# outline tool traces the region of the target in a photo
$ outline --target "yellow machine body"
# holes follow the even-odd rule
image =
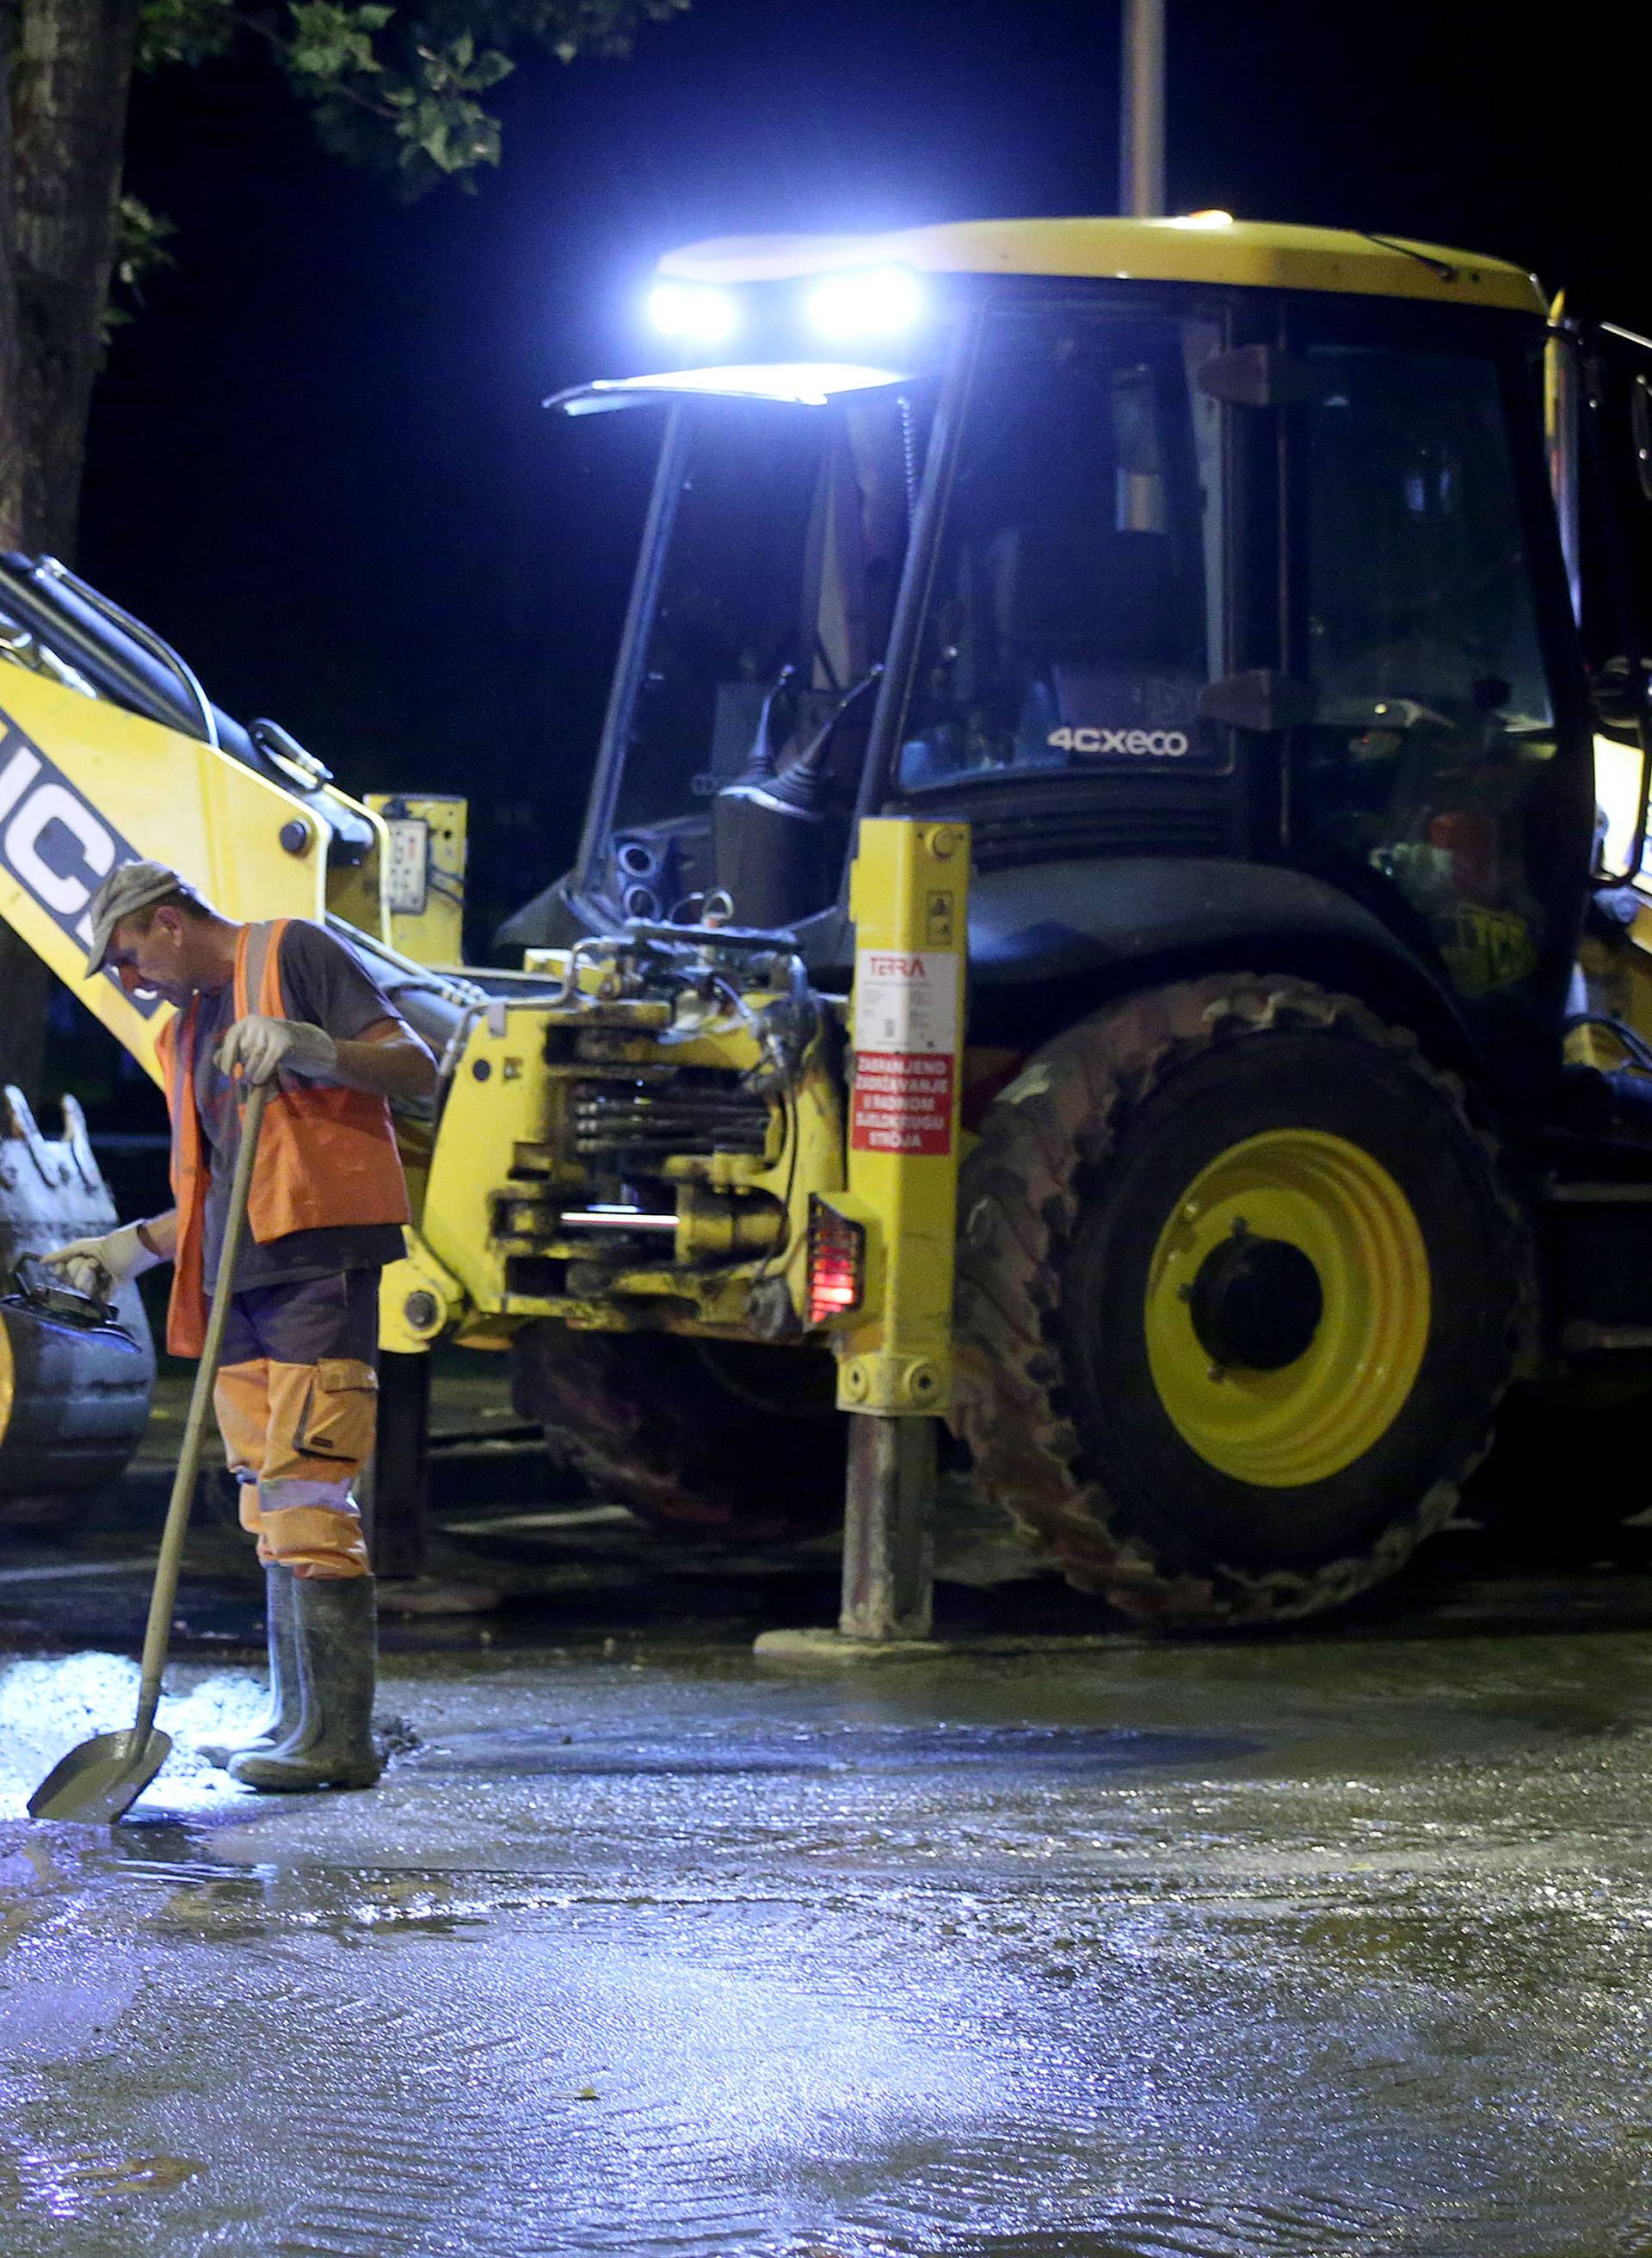
[[[460,1339],[500,1345],[516,1323],[551,1316],[578,1330],[647,1329],[743,1334],[750,1286],[769,1278],[800,1296],[810,1190],[837,1190],[843,1182],[841,1107],[835,1081],[818,1057],[807,1062],[792,1103],[755,1095],[747,1106],[746,1151],[670,1155],[663,1171],[677,1190],[674,1228],[634,1246],[621,1232],[627,1259],[597,1271],[598,1244],[563,1223],[565,1212],[586,1209],[592,1187],[578,1158],[576,1110],[582,1094],[663,1083],[683,1073],[718,1077],[731,1092],[762,1068],[762,1046],[750,1022],[777,999],[759,987],[730,1002],[689,989],[671,1005],[617,993],[626,981],[614,960],[599,951],[583,955],[573,968],[564,953],[530,953],[530,967],[570,983],[563,1001],[496,999],[476,1014],[455,1064],[421,1217],[422,1237],[457,1282],[470,1315],[459,1320]]]
[[[416,1213],[406,1260],[386,1270],[381,1296],[383,1345],[415,1353],[448,1331],[465,1345],[500,1348],[521,1323],[551,1316],[575,1328],[747,1333],[751,1286],[772,1280],[801,1305],[810,1196],[845,1191],[843,1108],[839,1083],[818,1043],[790,1099],[757,1095],[747,1104],[749,1151],[674,1156],[667,1166],[678,1201],[668,1258],[608,1265],[593,1289],[591,1242],[561,1229],[561,1212],[588,1196],[570,1115],[575,1090],[689,1070],[740,1084],[764,1062],[758,1023],[775,995],[687,990],[671,1008],[624,993],[626,976],[600,953],[539,955],[528,968],[568,985],[560,1003],[539,994],[478,1002],[462,1029],[435,1145],[413,1124],[407,1146]],[[427,962],[457,955],[464,858],[464,803],[401,795],[348,805],[371,820],[378,846],[365,865],[329,872],[325,821],[228,754],[18,666],[0,676],[0,912],[152,1076],[155,1036],[168,1011],[128,997],[113,978],[85,981],[86,905],[105,870],[134,854],[170,862],[230,917],[325,916]],[[925,1317],[903,1353],[944,1374],[949,1244],[923,1292]],[[881,1204],[899,1163],[856,1156],[861,1202]],[[882,1237],[883,1274],[905,1275],[905,1239],[898,1225]],[[857,1355],[869,1341],[870,1307],[857,1320]],[[929,1236],[948,1236],[932,1192]],[[827,1015],[847,1021],[847,999],[826,1000]],[[423,898],[408,878],[417,853]],[[950,1157],[931,1176],[952,1182]]]
[[[0,667],[0,912],[152,1074],[162,1008],[127,998],[113,980],[84,981],[86,903],[119,858],[151,855],[173,863],[230,917],[327,916],[438,985],[451,1012],[437,1120],[406,1129],[415,1216],[405,1259],[385,1271],[380,1301],[383,1346],[414,1353],[444,1338],[487,1350],[548,1319],[579,1336],[659,1333],[721,1344],[831,1346],[841,1410],[922,1417],[951,1408],[953,1275],[964,1083],[1003,1080],[1016,1054],[964,1054],[970,832],[962,822],[861,817],[848,903],[855,969],[851,993],[816,991],[786,931],[720,940],[713,920],[680,933],[627,922],[564,948],[528,948],[522,974],[486,974],[461,965],[466,814],[462,800],[401,791],[337,801],[370,827],[371,849],[344,860],[301,776],[290,792],[230,754],[21,664]],[[1545,302],[1530,275],[1507,262],[1352,232],[1255,225],[1204,214],[1187,219],[986,221],[863,236],[787,236],[694,244],[660,263],[663,280],[718,287],[784,282],[889,264],[932,276],[1054,277],[1331,294],[1542,316]],[[1585,962],[1627,1026],[1652,1040],[1652,891],[1630,929]],[[859,1234],[864,1259],[852,1302],[824,1317],[811,1304],[812,1226],[826,1210]],[[1618,831],[1633,830],[1639,760],[1603,739],[1600,763]]]
[[[826,1200],[866,1232],[866,1273],[858,1305],[831,1323],[843,1409],[939,1413],[951,1400],[950,1317],[961,1084],[996,1066],[961,1054],[968,841],[964,827],[874,820],[861,825],[853,886],[858,993],[818,999],[823,1024],[788,1094],[765,1071],[764,1019],[782,999],[772,988],[730,986],[727,972],[681,984],[669,1003],[641,991],[623,940],[527,956],[544,986],[519,994],[476,991],[450,1048],[438,1133],[410,1126],[406,1145],[417,1217],[406,1260],[385,1272],[381,1331],[386,1347],[415,1352],[446,1334],[475,1347],[503,1347],[521,1324],[549,1317],[584,1331],[653,1330],[735,1338],[791,1337],[805,1312],[811,1200]],[[373,850],[351,866],[330,866],[326,820],[266,778],[217,749],[18,664],[0,671],[0,912],[150,1071],[164,1010],[127,998],[112,979],[85,983],[80,914],[103,872],[126,854],[169,860],[230,916],[330,916],[417,965],[458,968],[466,841],[464,802],[441,795],[386,792],[346,803],[372,826]],[[1533,278],[1510,263],[1348,232],[1251,224],[1204,214],[1188,219],[982,221],[880,234],[727,239],[687,246],[661,261],[661,277],[720,283],[805,277],[888,260],[934,274],[1086,276],[1307,289],[1542,310]],[[720,1085],[743,1118],[741,1150],[664,1154],[661,1169],[677,1201],[668,1233],[651,1218],[648,1239],[565,1226],[591,1195],[593,1170],[580,1147],[578,1111],[687,1076]],[[918,1054],[879,1052],[867,1029],[912,967],[940,975],[947,1002]],[[937,1125],[908,1151],[857,1125],[887,1107],[927,1109]],[[861,1079],[846,1081],[839,1054],[847,1043]]]
[[[969,836],[968,826],[873,819],[861,825],[849,896],[856,937],[847,1183],[842,1211],[864,1226],[874,1254],[874,1292],[838,1341],[840,1408],[889,1415],[943,1413],[951,1408],[953,1297],[962,1065]]]

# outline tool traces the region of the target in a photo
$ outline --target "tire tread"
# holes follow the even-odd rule
[[[1049,1557],[1077,1587],[1100,1594],[1124,1613],[1185,1628],[1210,1628],[1290,1620],[1335,1608],[1391,1575],[1450,1516],[1462,1483],[1490,1447],[1492,1422],[1464,1464],[1398,1515],[1371,1547],[1308,1571],[1223,1568],[1209,1576],[1167,1572],[1123,1523],[1116,1504],[1083,1467],[1081,1439],[1062,1402],[1058,1337],[1061,1258],[1079,1213],[1084,1174],[1104,1166],[1131,1116],[1179,1065],[1213,1047],[1294,1024],[1346,1036],[1382,1049],[1429,1086],[1481,1157],[1500,1220],[1511,1283],[1507,1376],[1529,1357],[1535,1330],[1535,1289],[1528,1226],[1505,1182],[1495,1140],[1471,1115],[1461,1079],[1426,1060],[1412,1031],[1384,1023],[1364,1002],[1291,976],[1234,972],[1149,991],[1071,1028],[1039,1051],[990,1108],[961,1183],[955,1429],[970,1447],[980,1484],[1009,1514],[1021,1537]]]

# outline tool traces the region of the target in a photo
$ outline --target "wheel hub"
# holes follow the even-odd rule
[[[1229,1237],[1204,1257],[1187,1293],[1192,1325],[1200,1345],[1216,1366],[1264,1372],[1280,1371],[1295,1362],[1310,1346],[1323,1315],[1325,1294],[1312,1259],[1289,1240],[1255,1234],[1241,1218],[1235,1220]]]
[[[1311,1128],[1277,1128],[1243,1140],[1212,1159],[1186,1186],[1166,1220],[1149,1266],[1143,1315],[1150,1370],[1164,1412],[1190,1449],[1227,1477],[1261,1487],[1287,1489],[1329,1479],[1375,1445],[1401,1413],[1411,1394],[1430,1334],[1430,1267],[1420,1225],[1406,1192],[1372,1154],[1346,1139]]]

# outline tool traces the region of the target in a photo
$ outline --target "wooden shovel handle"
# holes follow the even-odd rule
[[[131,1749],[135,1754],[148,1741],[157,1710],[186,1534],[230,1302],[235,1267],[245,1231],[251,1183],[268,1085],[252,1084],[246,1103],[204,1341],[198,1366],[161,1540],[142,1655],[142,1675]]]

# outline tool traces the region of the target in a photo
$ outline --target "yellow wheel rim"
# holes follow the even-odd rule
[[[1154,1248],[1145,1302],[1146,1343],[1152,1376],[1166,1414],[1188,1446],[1220,1473],[1256,1486],[1284,1488],[1324,1480],[1350,1465],[1381,1439],[1410,1395],[1428,1341],[1431,1308],[1429,1259],[1413,1206],[1393,1176],[1368,1154],[1346,1140],[1314,1130],[1271,1130],[1232,1147],[1198,1174],[1180,1198]],[[1195,1327],[1212,1258],[1247,1235],[1298,1251],[1279,1258],[1300,1268],[1304,1255],[1316,1273],[1322,1308],[1301,1353],[1276,1370],[1217,1360]]]

